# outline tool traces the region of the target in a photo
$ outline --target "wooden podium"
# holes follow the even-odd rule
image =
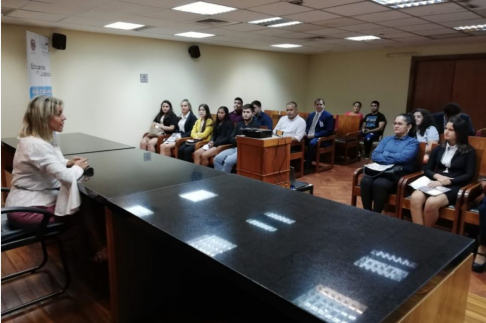
[[[275,137],[259,139],[246,137],[237,137],[237,174],[262,181],[268,183],[289,187],[290,175],[290,144],[293,138],[287,137],[283,137],[275,138]]]

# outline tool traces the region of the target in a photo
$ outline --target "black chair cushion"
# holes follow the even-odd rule
[[[31,238],[35,239],[37,229],[22,229],[14,228],[10,225],[8,220],[3,220],[2,218],[1,225],[1,237],[2,245],[16,241],[22,239]],[[53,222],[48,224],[45,233],[44,231],[44,236],[51,236],[59,233],[63,231],[65,227],[65,224],[61,222]]]

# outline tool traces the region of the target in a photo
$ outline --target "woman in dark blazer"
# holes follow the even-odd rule
[[[194,164],[206,166],[210,165],[209,164],[209,158],[214,157],[217,153],[217,147],[225,144],[229,144],[229,141],[234,128],[234,124],[229,117],[229,109],[225,106],[223,106],[218,109],[216,121],[213,129],[213,133],[210,142],[207,144],[209,149],[205,150],[203,146],[194,153]]]
[[[190,102],[185,98],[181,103],[181,110],[182,112],[178,120],[177,129],[176,133],[181,136],[178,138],[183,138],[190,137],[192,129],[194,125],[198,118],[193,114],[192,109]],[[176,141],[168,141],[161,144],[159,150],[161,154],[170,157],[172,149],[176,146]]]
[[[419,224],[431,227],[435,224],[439,216],[439,208],[455,203],[459,189],[472,181],[476,168],[476,151],[468,144],[468,124],[461,118],[457,117],[449,120],[445,126],[444,135],[445,142],[433,150],[430,156],[424,172],[427,177],[433,181],[428,186],[432,187],[443,186],[450,189],[450,191],[434,196],[429,196],[421,191],[417,190],[412,194],[411,201],[411,211],[413,222]]]

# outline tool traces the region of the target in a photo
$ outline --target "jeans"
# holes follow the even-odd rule
[[[236,147],[234,148],[230,148],[223,151],[217,155],[214,159],[214,169],[230,173],[233,167],[237,162],[237,149]]]
[[[367,134],[361,133],[363,139],[365,151],[366,156],[369,157],[373,143],[374,141],[378,141],[380,136],[376,133],[365,133]]]

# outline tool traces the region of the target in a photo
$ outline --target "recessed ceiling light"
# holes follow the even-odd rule
[[[370,36],[365,36],[349,37],[345,38],[346,40],[359,41],[365,41],[381,39],[380,37],[375,37],[377,36],[368,35]]]
[[[453,29],[460,31],[470,32],[471,31],[486,31],[486,24],[482,25],[476,25],[464,26],[454,27]]]
[[[117,22],[112,24],[110,24],[103,27],[110,28],[126,30],[131,30],[140,28],[146,26],[144,25],[129,23],[121,22]]]
[[[281,27],[294,25],[301,24],[303,23],[299,21],[292,21],[288,22],[282,23],[270,25],[268,27],[276,28]]]
[[[254,24],[260,24],[274,21],[281,20],[283,19],[279,17],[274,17],[272,18],[268,18],[266,19],[251,21],[247,23]]]
[[[373,0],[374,2],[396,9],[401,9],[415,7],[420,6],[437,4],[447,2],[450,0]]]
[[[175,36],[179,36],[193,38],[204,38],[216,36],[213,34],[202,33],[196,32],[187,32],[183,33],[175,34]]]
[[[284,48],[295,48],[302,47],[302,45],[290,44],[278,44],[274,45],[270,45],[273,47]]]
[[[175,10],[205,15],[213,15],[233,11],[238,9],[230,7],[199,1],[193,3],[173,8],[171,9]]]

